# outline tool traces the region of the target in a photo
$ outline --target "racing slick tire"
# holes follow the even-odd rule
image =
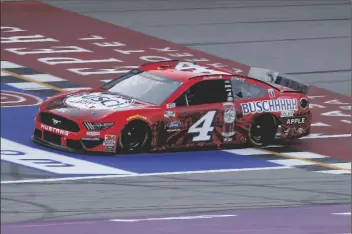
[[[135,120],[127,124],[121,132],[120,136],[118,140],[117,152],[120,153],[137,153],[148,152],[150,148],[151,142],[151,130],[149,126],[144,122],[139,120]]]
[[[262,115],[254,119],[253,123],[250,125],[248,133],[248,141],[251,146],[263,146],[269,144],[273,142],[278,128],[277,120],[274,116],[269,114],[270,115]]]

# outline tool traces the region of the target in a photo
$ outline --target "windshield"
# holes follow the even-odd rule
[[[182,83],[174,80],[163,77],[158,76],[150,73],[138,70],[133,70],[126,74],[121,77],[117,78],[102,86],[102,89],[107,90],[111,92],[115,92],[128,97],[146,102],[157,105],[161,105],[166,99],[182,85]]]

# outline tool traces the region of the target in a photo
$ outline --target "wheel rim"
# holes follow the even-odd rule
[[[266,117],[266,119],[260,118],[252,124],[250,128],[249,135],[250,141],[254,144],[258,146],[266,144],[271,141],[272,136],[272,132],[275,136],[274,129],[276,125],[275,119],[270,119],[273,121],[269,121]]]
[[[148,133],[144,130],[140,130],[137,126],[129,126],[123,133],[121,137],[121,141],[120,142],[123,148],[126,149],[130,151],[141,148],[143,147],[148,137]]]
[[[251,139],[256,143],[261,143],[262,141],[263,135],[262,137],[261,129],[262,131],[262,126],[259,124],[255,124],[253,125],[252,125],[250,133]]]

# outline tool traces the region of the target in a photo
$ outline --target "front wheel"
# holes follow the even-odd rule
[[[150,129],[148,125],[142,121],[133,121],[125,126],[120,135],[118,145],[118,152],[127,153],[136,153],[147,152],[149,149],[151,141],[151,133]]]
[[[248,135],[248,140],[251,146],[261,146],[266,145],[272,143],[275,137],[278,127],[275,117],[271,115],[264,115],[257,118],[256,118],[249,128]]]

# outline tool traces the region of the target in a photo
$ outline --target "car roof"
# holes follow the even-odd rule
[[[179,62],[186,62],[184,61],[172,60],[170,61],[165,61],[149,63],[143,65],[139,67],[139,69],[156,75],[176,80],[184,83],[191,79],[196,77],[200,77],[212,75],[214,76],[219,75],[234,75],[229,72],[222,69],[217,68],[202,64],[201,66],[209,68],[213,70],[218,71],[213,74],[204,73],[191,71],[184,71],[178,70],[174,68]],[[226,73],[228,74],[223,74]]]

